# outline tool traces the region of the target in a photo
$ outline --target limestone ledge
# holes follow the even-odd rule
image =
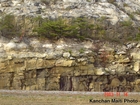
[[[123,45],[116,45],[112,43],[96,41],[92,41],[88,39],[82,42],[75,41],[70,39],[60,39],[55,42],[51,42],[46,40],[46,42],[44,42],[40,41],[35,38],[31,39],[28,39],[28,44],[24,41],[20,42],[18,42],[14,39],[10,40],[1,40],[0,47],[0,66],[1,64],[0,72],[5,71],[9,71],[9,69],[5,69],[10,67],[11,69],[10,70],[14,70],[15,68],[19,69],[15,66],[22,64],[21,67],[24,70],[29,70],[47,68],[51,67],[45,62],[53,61],[53,65],[51,65],[52,69],[54,67],[72,67],[89,66],[90,64],[90,68],[85,68],[87,69],[94,74],[97,75],[118,74],[116,73],[122,74],[131,73],[138,74],[140,73],[140,69],[139,65],[140,61],[140,56],[139,43],[127,43]]]
[[[34,38],[32,39],[29,38],[28,40],[20,42],[14,39],[10,40],[0,40],[0,85],[0,89],[38,90],[64,90],[69,91],[67,90],[80,91],[140,91],[139,87],[140,81],[139,75],[140,73],[140,50],[139,43],[128,43],[121,45],[116,44],[107,42],[101,42],[97,40],[92,40],[92,41],[88,39],[82,42],[77,41],[69,39],[59,39],[58,41],[52,42],[48,40],[42,42]]]

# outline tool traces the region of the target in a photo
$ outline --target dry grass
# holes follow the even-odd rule
[[[138,103],[127,103],[127,105],[140,105],[140,100],[139,98],[140,94],[138,94],[128,95],[127,97],[123,97],[125,96],[121,95],[122,96],[107,97],[104,96],[104,93],[100,94],[79,94],[81,93],[77,94],[62,94],[64,93],[56,94],[49,94],[51,93],[47,94],[48,93],[43,94],[39,92],[35,93],[25,92],[27,93],[9,92],[0,92],[0,105],[117,105],[115,104],[120,105],[125,105],[126,103],[122,102],[124,103],[100,103],[102,104],[98,103],[90,103],[89,100],[92,99],[110,99],[114,98],[118,99],[117,98],[121,99],[125,98],[129,99],[135,99],[139,101]]]

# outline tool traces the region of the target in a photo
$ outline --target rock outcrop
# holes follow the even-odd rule
[[[10,40],[4,37],[0,36],[0,89],[8,89],[31,90],[52,90],[75,91],[117,91],[121,92],[128,91],[140,91],[140,43],[138,42],[122,43],[122,45],[104,41],[86,39],[85,41],[81,42],[75,39],[60,39],[56,41],[47,40],[43,41],[40,41],[36,38],[31,38],[24,36],[21,39],[17,37]],[[52,20],[59,17],[68,18],[85,17],[96,20],[100,17],[104,17],[111,22],[111,25],[117,24],[118,22],[130,20],[133,22],[133,26],[140,26],[140,0],[0,0],[0,16],[7,14],[12,14],[16,16],[16,22],[19,26],[18,29],[28,31],[26,34],[31,34],[33,29],[36,24],[31,18],[40,16],[43,18],[48,18]],[[116,27],[111,29],[109,25],[108,27],[109,31],[107,35],[110,36],[109,32],[116,29]],[[123,30],[119,30],[121,34]],[[130,34],[127,32],[124,34]]]
[[[0,0],[0,14],[13,14],[17,16],[29,16],[33,17],[40,16],[44,18],[48,18],[53,19],[60,17],[65,17],[69,18],[76,17],[85,17],[92,18],[96,19],[103,16],[107,18],[112,24],[116,24],[119,21],[129,20],[129,19],[134,21],[134,23],[138,25],[140,18],[140,1],[138,0]]]
[[[0,46],[0,79],[0,89],[8,89],[31,90],[54,90],[77,91],[140,91],[139,85],[140,85],[139,79],[140,71],[140,62],[139,51],[140,51],[138,47],[139,43],[131,43],[124,45],[119,45],[112,43],[96,41],[87,40],[83,42],[80,42],[68,39],[61,39],[55,42],[48,41],[42,42],[34,38],[28,39],[29,44],[25,44],[24,42],[19,42],[17,43],[11,40],[5,40],[1,41]],[[128,47],[128,45],[133,45],[133,47]],[[90,46],[87,48],[88,44]],[[123,46],[123,49],[120,47]]]

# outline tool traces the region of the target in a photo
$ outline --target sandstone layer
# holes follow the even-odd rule
[[[23,39],[23,42],[17,42],[13,39],[9,40],[1,36],[0,51],[0,89],[8,89],[31,90],[54,90],[77,91],[140,91],[139,84],[140,86],[140,48],[139,50],[140,44],[138,43],[128,43],[124,45],[120,45],[113,43],[103,42],[96,40],[93,41],[88,39],[83,42],[78,42],[77,40],[63,39],[54,42],[49,40],[44,41],[40,41],[35,38]],[[28,40],[28,44],[24,42]]]

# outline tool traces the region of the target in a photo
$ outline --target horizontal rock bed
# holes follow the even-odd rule
[[[140,86],[139,88],[140,83],[139,68],[140,59],[139,48],[139,43],[128,43],[124,45],[118,45],[111,43],[105,42],[101,42],[96,40],[92,41],[87,40],[83,42],[78,42],[73,40],[67,39],[61,39],[55,42],[45,41],[47,42],[42,42],[34,38],[32,39],[28,39],[29,43],[21,42],[17,42],[13,39],[14,40],[5,40],[1,41],[0,47],[1,51],[0,64],[0,89],[7,89],[30,90],[52,90],[75,91],[121,91],[119,92],[128,91],[140,91]]]

